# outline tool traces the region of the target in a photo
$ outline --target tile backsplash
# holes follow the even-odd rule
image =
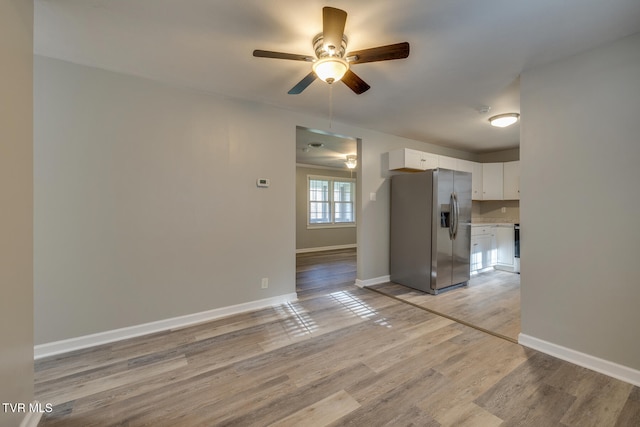
[[[472,223],[519,223],[520,218],[519,211],[519,201],[515,200],[507,200],[503,201],[472,201]],[[501,212],[504,207],[505,213]]]

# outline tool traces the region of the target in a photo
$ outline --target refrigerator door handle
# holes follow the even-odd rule
[[[454,222],[453,235],[453,239],[454,241],[457,237],[459,221],[459,205],[457,195],[454,191],[452,194],[454,204],[453,211]]]
[[[454,193],[450,193],[449,208],[450,212],[449,229],[449,234],[450,240],[454,240],[454,228],[455,220],[454,197]]]

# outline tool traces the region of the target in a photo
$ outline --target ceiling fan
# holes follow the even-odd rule
[[[345,54],[348,40],[344,33],[347,13],[340,9],[329,7],[323,7],[323,32],[314,37],[313,42],[316,57],[305,55],[259,50],[253,50],[253,56],[258,57],[303,61],[312,63],[312,71],[287,92],[292,95],[299,94],[318,78],[330,84],[340,80],[357,94],[362,94],[371,87],[351,70],[351,65],[370,62],[374,62],[407,58],[409,54],[409,43],[405,42],[350,52]]]

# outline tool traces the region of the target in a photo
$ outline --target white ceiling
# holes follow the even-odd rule
[[[296,162],[299,164],[329,167],[343,169],[347,169],[345,162],[347,155],[357,155],[357,140],[351,137],[339,135],[322,131],[306,128],[298,126],[296,130]],[[317,147],[318,143],[322,146]]]
[[[479,153],[511,148],[519,146],[519,124],[505,129],[491,128],[486,121],[490,115],[519,110],[519,75],[524,70],[589,49],[640,31],[640,0],[380,0],[302,1],[286,0],[35,0],[35,53],[202,90],[265,103],[322,116],[329,117],[329,86],[318,80],[299,95],[287,95],[287,91],[310,71],[309,63],[252,57],[252,50],[259,49],[313,55],[311,40],[322,28],[322,6],[342,8],[348,13],[345,32],[349,40],[348,51],[407,41],[412,45],[408,59],[355,65],[352,70],[373,87],[367,93],[356,95],[340,82],[333,87],[333,120],[400,136]],[[492,107],[488,115],[477,112],[484,105]]]

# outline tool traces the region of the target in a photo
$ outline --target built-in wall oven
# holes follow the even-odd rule
[[[514,245],[514,272],[520,274],[520,224],[514,224],[514,240],[515,238]]]

